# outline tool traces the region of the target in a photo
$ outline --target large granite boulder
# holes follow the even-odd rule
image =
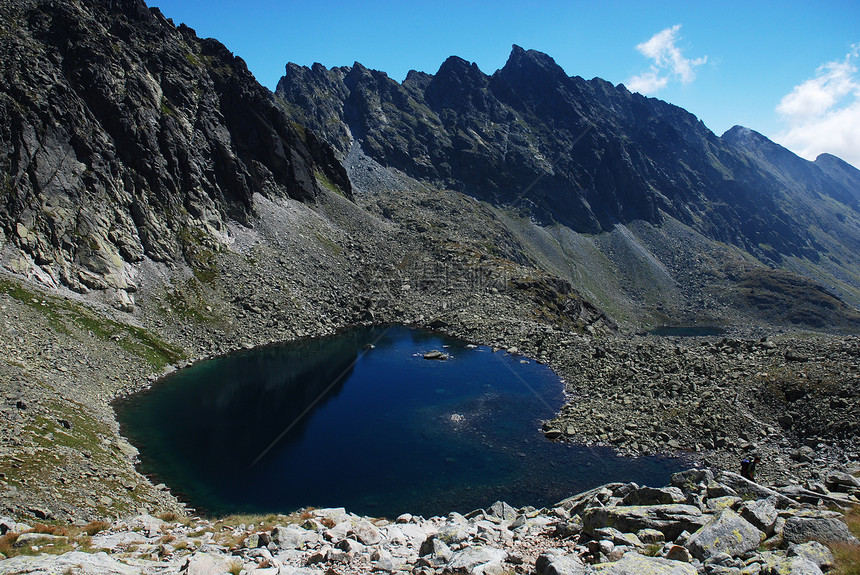
[[[756,548],[764,538],[764,533],[730,509],[723,509],[690,537],[686,545],[694,557],[703,561],[722,552],[734,556],[739,555]]]

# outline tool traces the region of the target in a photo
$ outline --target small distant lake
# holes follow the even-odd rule
[[[657,336],[672,337],[696,337],[719,336],[725,333],[725,329],[714,326],[661,326],[648,331],[647,333]]]
[[[164,482],[196,509],[215,515],[242,512],[287,512],[306,506],[342,506],[358,514],[393,517],[405,512],[427,516],[470,511],[502,499],[515,506],[544,506],[608,481],[631,481],[657,486],[666,485],[672,473],[686,467],[682,460],[658,457],[621,458],[611,450],[549,441],[540,432],[541,421],[552,417],[563,403],[563,383],[547,366],[430,332],[397,326],[355,329],[336,336],[256,349],[199,363],[164,378],[148,390],[114,404],[124,434],[141,452],[141,470]],[[445,361],[423,359],[423,353],[436,349],[451,356]]]

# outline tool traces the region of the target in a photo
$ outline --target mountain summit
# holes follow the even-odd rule
[[[327,139],[344,158],[354,146],[381,165],[396,169],[432,187],[459,191],[528,216],[545,227],[559,225],[578,234],[610,234],[619,227],[643,222],[665,232],[677,223],[713,244],[732,246],[764,265],[790,269],[826,286],[856,304],[860,303],[860,282],[856,280],[860,254],[859,171],[838,159],[826,156],[815,162],[806,161],[751,130],[737,126],[719,138],[691,113],[662,101],[646,97],[600,79],[571,78],[546,54],[514,46],[506,65],[489,76],[458,56],[447,59],[435,75],[413,72],[401,83],[358,65],[328,70],[317,64],[311,69],[289,64],[276,92],[296,119]]]

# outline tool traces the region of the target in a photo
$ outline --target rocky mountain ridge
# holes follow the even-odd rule
[[[360,64],[328,70],[317,63],[311,68],[288,64],[276,91],[277,99],[294,118],[321,134],[344,158],[355,145],[380,165],[400,171],[432,187],[459,191],[534,219],[542,229],[557,229],[580,236],[603,238],[626,226],[647,226],[663,234],[661,245],[679,239],[669,230],[681,225],[710,245],[735,247],[749,266],[785,270],[818,284],[855,307],[860,303],[856,251],[860,230],[858,170],[828,155],[813,163],[802,159],[747,128],[735,127],[719,138],[687,111],[601,80],[570,77],[547,55],[515,46],[505,66],[489,76],[459,57],[448,58],[434,75],[412,71],[401,84]],[[670,262],[682,255],[677,251],[668,258],[636,232],[635,245],[626,249],[633,265],[668,268],[672,284],[692,286]],[[577,260],[557,237],[554,246],[539,245],[534,248],[557,265],[552,271],[577,285],[577,275],[610,273]],[[732,265],[734,255],[725,254],[705,265],[692,266],[700,276]],[[661,301],[678,315],[706,315],[694,302],[679,305]],[[730,278],[718,288],[714,285],[693,286],[692,300],[726,285],[737,293],[736,278]],[[612,274],[623,274],[631,262],[617,261],[609,265]],[[610,294],[591,294],[594,299],[621,299]],[[612,260],[613,251],[601,246],[597,250]],[[634,254],[636,250],[650,252],[649,258]]]
[[[20,273],[33,274],[52,286],[66,286],[78,292],[97,290],[111,292],[118,307],[131,310],[136,286],[134,267],[142,261],[184,263],[200,269],[225,240],[228,220],[247,223],[253,211],[253,193],[312,202],[320,193],[320,180],[350,196],[351,190],[346,174],[329,149],[312,134],[294,126],[273,104],[269,92],[255,81],[244,63],[215,40],[200,40],[189,27],[176,26],[138,0],[105,1],[84,3],[2,2],[0,17],[10,26],[2,42],[2,74],[4,89],[0,98],[2,193],[0,215],[5,238],[20,254],[7,252],[7,265]]]

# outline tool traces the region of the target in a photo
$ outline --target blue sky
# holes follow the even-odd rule
[[[176,23],[184,22],[204,37],[215,37],[244,59],[259,81],[273,90],[288,61],[309,66],[317,61],[330,68],[360,62],[401,82],[411,68],[434,74],[447,56],[456,55],[475,63],[488,75],[504,65],[513,44],[548,53],[567,73],[588,79],[597,76],[686,108],[719,135],[737,123],[755,129],[809,159],[828,151],[860,167],[860,3],[855,0],[810,1],[604,1],[457,1],[425,2],[318,0],[314,1],[148,0]]]

